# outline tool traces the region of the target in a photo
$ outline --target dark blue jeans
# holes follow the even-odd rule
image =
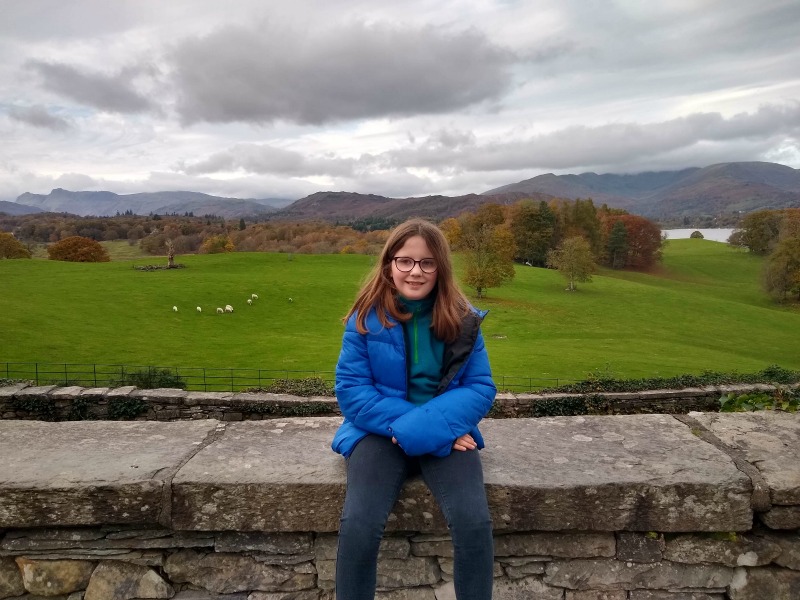
[[[436,499],[448,523],[454,547],[454,584],[457,600],[489,600],[492,594],[493,576],[493,546],[492,527],[485,492],[479,451],[452,451],[448,457],[440,458],[429,455],[409,457],[387,437],[369,435],[358,443],[347,461],[347,487],[339,534],[336,573],[337,600],[371,600],[375,596],[377,556],[386,521],[408,476],[419,472]]]

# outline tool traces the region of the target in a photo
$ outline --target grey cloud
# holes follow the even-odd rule
[[[291,32],[245,30],[239,27],[227,27],[205,37],[186,40],[179,44],[173,53],[175,86],[179,91],[177,107],[184,123],[248,121],[266,123],[282,120],[314,125],[350,119],[440,113],[499,98],[511,83],[510,67],[516,59],[510,52],[493,44],[477,31],[448,34],[430,27],[420,29],[354,24],[309,35]]]
[[[13,119],[31,126],[48,129],[54,131],[66,131],[72,127],[71,122],[66,119],[52,114],[44,107],[40,105],[35,106],[21,107],[14,106],[9,109],[9,116]]]
[[[154,108],[151,102],[135,90],[131,82],[132,72],[126,69],[115,75],[107,75],[99,73],[85,73],[70,65],[49,63],[38,61],[31,61],[27,64],[42,77],[44,88],[85,105],[109,112],[126,113],[138,113],[145,112]]]
[[[449,129],[441,129],[432,136],[429,141],[435,145],[451,149],[465,146],[474,145],[476,138],[472,132]]]
[[[207,174],[225,171],[242,170],[246,172],[258,174],[277,174],[296,177],[320,175],[341,176],[353,176],[357,160],[328,157],[308,157],[296,152],[259,144],[239,144],[229,149],[215,154],[195,163],[181,165],[180,170],[188,174]]]
[[[425,166],[448,172],[455,168],[468,170],[489,171],[536,168],[557,170],[591,166],[615,165],[623,169],[624,165],[639,163],[644,156],[650,158],[705,143],[733,142],[744,139],[753,144],[753,159],[762,147],[754,142],[772,140],[777,136],[800,138],[800,102],[781,106],[764,106],[753,113],[743,113],[726,118],[718,113],[699,113],[659,123],[648,124],[626,123],[604,125],[595,127],[575,126],[524,140],[505,142],[477,143],[467,147],[452,149],[425,144],[420,147],[387,153],[384,157],[396,166],[403,168]]]

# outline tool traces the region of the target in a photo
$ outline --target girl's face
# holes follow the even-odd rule
[[[414,263],[411,271],[403,272],[398,268],[396,258],[407,258],[418,262],[428,258],[425,264],[426,270],[431,270],[428,262],[433,260],[433,255],[422,236],[416,235],[407,239],[403,246],[397,250],[392,258],[391,265],[392,280],[399,294],[409,300],[419,300],[428,296],[435,286],[437,279],[437,272],[429,273],[424,272],[419,262]]]

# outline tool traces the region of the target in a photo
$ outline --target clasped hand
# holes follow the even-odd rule
[[[477,449],[477,445],[473,439],[470,434],[464,434],[455,440],[453,444],[453,450],[466,451]],[[392,437],[392,443],[398,444],[397,438]]]

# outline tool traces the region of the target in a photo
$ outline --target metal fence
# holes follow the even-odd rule
[[[48,363],[0,362],[0,378],[33,381],[37,385],[72,385],[84,387],[112,387],[126,385],[136,385],[140,387],[181,387],[193,391],[229,391],[234,392],[252,388],[267,388],[277,381],[317,378],[333,385],[335,375],[334,371],[314,371],[236,368],[176,367],[146,365],[116,365],[73,363]],[[543,378],[500,375],[494,377],[495,383],[500,391],[526,392],[573,383],[574,380],[562,378]],[[156,382],[155,386],[148,386],[147,382]]]

